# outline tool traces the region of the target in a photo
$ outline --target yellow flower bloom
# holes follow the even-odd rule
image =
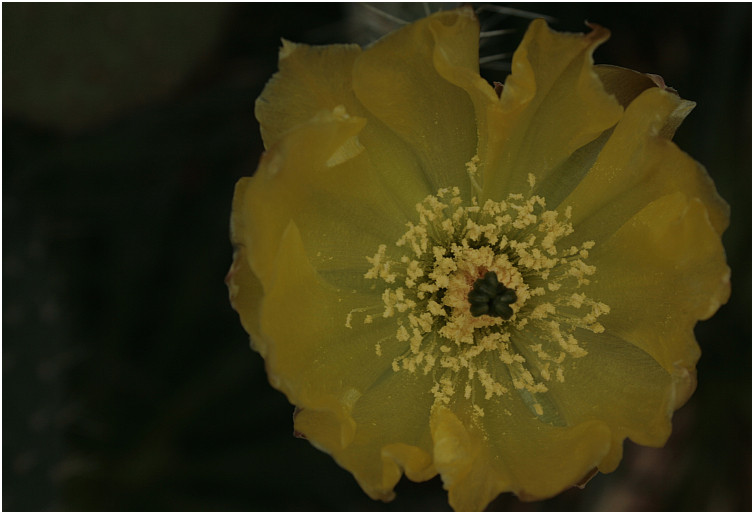
[[[610,35],[598,26],[586,35],[553,33],[542,20],[533,22],[513,58],[512,71],[500,95],[478,73],[478,24],[470,8],[438,13],[398,30],[364,50],[352,45],[313,47],[283,42],[279,69],[255,105],[266,149],[255,176],[238,181],[234,198],[231,228],[236,251],[228,280],[231,300],[255,348],[264,357],[270,381],[296,406],[295,429],[349,470],[370,497],[389,501],[402,473],[419,482],[440,474],[454,509],[481,510],[501,492],[511,491],[524,499],[544,499],[619,465],[624,438],[649,446],[663,446],[671,431],[671,415],[693,393],[699,349],[692,333],[696,321],[710,317],[729,296],[729,272],[719,237],[728,224],[728,209],[703,168],[669,140],[692,106],[655,78],[619,68],[593,66],[592,51]]]

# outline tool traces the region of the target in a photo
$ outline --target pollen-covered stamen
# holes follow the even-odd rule
[[[475,281],[472,289],[468,295],[468,299],[472,316],[477,317],[485,314],[491,316],[499,317],[507,320],[513,315],[513,311],[509,304],[515,303],[517,299],[515,291],[506,287],[498,281],[497,275],[492,271],[488,271],[484,277]]]
[[[377,317],[395,325],[394,336],[379,340],[374,351],[379,358],[390,358],[393,372],[431,374],[435,382],[431,391],[437,402],[449,405],[453,398],[471,401],[476,416],[484,416],[481,402],[513,394],[523,401],[534,415],[551,424],[559,419],[554,402],[547,398],[549,383],[565,381],[571,362],[588,354],[586,342],[577,336],[582,329],[597,333],[605,330],[597,318],[609,313],[609,306],[587,296],[584,289],[598,270],[588,261],[593,240],[565,248],[558,243],[573,232],[568,206],[561,211],[548,210],[543,196],[512,194],[498,201],[487,200],[481,206],[475,198],[463,199],[459,188],[440,189],[416,205],[417,216],[398,240],[379,245],[374,256],[364,256],[369,264],[363,278],[381,282],[381,304],[352,310],[346,320],[346,327],[353,328],[354,318],[363,317],[363,324],[377,323]],[[470,172],[475,165],[473,159],[468,165]],[[534,184],[533,174],[528,183]]]

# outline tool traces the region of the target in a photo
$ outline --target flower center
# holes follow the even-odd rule
[[[500,202],[489,200],[480,206],[474,197],[465,205],[458,188],[442,189],[417,204],[418,222],[409,222],[405,234],[393,244],[381,244],[374,255],[366,258],[370,265],[364,277],[382,284],[381,305],[353,310],[345,323],[350,328],[354,313],[365,313],[363,322],[369,324],[381,319],[395,324],[395,334],[376,343],[375,352],[379,358],[392,358],[392,371],[431,374],[435,380],[432,393],[437,401],[446,404],[461,396],[472,402],[477,416],[484,416],[481,400],[517,392],[534,414],[553,423],[558,413],[548,412],[547,382],[565,382],[566,360],[586,356],[585,344],[576,337],[580,330],[604,331],[597,318],[609,312],[609,306],[589,298],[578,290],[589,283],[597,268],[586,263],[593,242],[589,241],[562,249],[557,243],[572,232],[569,207],[561,214],[547,209],[544,198],[513,193]]]

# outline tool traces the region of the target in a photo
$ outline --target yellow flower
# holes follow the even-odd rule
[[[592,51],[610,35],[596,25],[588,35],[553,33],[542,20],[533,22],[513,59],[512,72],[500,94],[478,75],[478,23],[469,7],[436,14],[396,31],[364,50],[352,45],[313,47],[283,42],[279,69],[255,105],[266,149],[255,176],[238,181],[233,203],[232,238],[236,249],[228,283],[232,302],[255,348],[264,357],[271,384],[296,404],[295,429],[349,470],[370,497],[389,501],[402,473],[419,482],[440,474],[454,509],[481,510],[500,493],[509,490],[526,500],[546,498],[618,466],[625,437],[647,446],[663,446],[671,431],[671,415],[693,393],[699,349],[692,333],[696,321],[710,317],[729,296],[729,272],[719,237],[728,224],[728,210],[704,169],[669,140],[692,106],[653,77],[617,68],[593,66]]]

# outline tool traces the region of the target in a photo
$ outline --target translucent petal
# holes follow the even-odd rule
[[[605,65],[598,65],[594,68],[608,93],[614,95],[617,100],[625,109],[642,93],[648,89],[657,88],[675,93],[673,89],[666,86],[662,78],[656,75],[642,73],[617,66]],[[659,135],[671,140],[676,130],[695,105],[693,102],[686,101],[679,98],[679,107],[673,112],[664,118],[664,124],[658,131]]]
[[[510,192],[526,192],[530,190],[529,173],[535,176],[537,183],[535,191],[547,193],[573,181],[569,174],[581,171],[562,166],[575,152],[596,140],[620,119],[622,108],[611,95],[606,93],[593,67],[592,51],[609,37],[609,31],[597,26],[587,35],[553,33],[543,20],[534,20],[513,57],[512,73],[506,81],[500,100],[503,115],[488,129],[499,134],[488,143],[495,146],[485,151],[488,160],[483,179],[484,196],[495,199],[503,198]]]
[[[299,229],[290,221],[282,236],[273,268],[264,284],[265,292],[261,307],[260,326],[262,334],[269,342],[265,358],[271,383],[286,394],[292,403],[303,408],[330,410],[346,416],[356,400],[390,368],[392,357],[387,351],[383,358],[377,358],[375,346],[378,340],[395,335],[396,326],[389,323],[374,323],[366,326],[361,320],[349,324],[349,315],[353,310],[373,305],[377,307],[381,306],[379,294],[366,291],[343,290],[326,283],[310,264]]]
[[[368,110],[407,143],[416,156],[432,192],[442,187],[459,187],[466,198],[470,190],[465,165],[476,154],[477,130],[472,102],[464,90],[449,82],[438,72],[435,61],[448,61],[440,52],[435,52],[438,45],[433,28],[441,24],[462,27],[458,30],[475,36],[479,31],[471,8],[439,13],[418,21],[384,37],[363,53],[356,61],[353,74],[353,86],[357,97]],[[477,67],[478,55],[469,52],[464,61],[465,65],[473,69]],[[455,54],[453,64],[458,65],[459,55]]]
[[[433,411],[431,421],[435,465],[442,478],[444,486],[449,492],[449,502],[456,511],[481,511],[501,492],[512,489],[511,478],[494,468],[494,461],[480,429],[475,426],[471,431],[449,408],[441,407]]]
[[[404,471],[412,481],[425,481],[436,475],[431,456],[432,443],[429,428],[429,412],[434,397],[429,393],[432,382],[431,375],[396,373],[390,371],[379,378],[355,403],[350,413],[355,427],[352,437],[345,441],[333,438],[335,423],[331,414],[309,410],[301,411],[295,418],[296,429],[306,435],[316,446],[332,455],[340,465],[352,472],[363,489],[374,499],[389,501],[394,497],[393,489]]]
[[[290,131],[264,154],[256,174],[249,181],[242,196],[237,196],[234,208],[234,220],[244,219],[243,229],[236,230],[239,239],[249,250],[249,257],[252,268],[266,289],[274,266],[281,234],[292,219],[300,228],[308,258],[315,268],[340,285],[360,286],[367,263],[366,256],[373,256],[380,243],[395,241],[404,230],[405,219],[402,210],[388,192],[380,186],[380,179],[364,152],[359,137],[365,120],[349,116],[340,109],[330,112],[324,111],[309,122]]]
[[[730,292],[730,271],[726,264],[724,250],[717,232],[710,222],[707,209],[699,199],[676,192],[655,200],[634,216],[611,237],[593,249],[591,260],[598,270],[587,294],[609,305],[610,313],[601,322],[607,331],[637,346],[653,357],[675,380],[675,408],[684,403],[695,387],[695,364],[699,357],[699,349],[692,330],[698,320],[708,318],[728,299]]]
[[[479,425],[468,421],[468,415],[462,411],[443,408],[434,409],[432,420],[432,432],[435,445],[435,465],[449,493],[450,505],[457,510],[481,510],[501,492],[512,491],[525,500],[541,499],[552,496],[577,483],[597,467],[610,448],[610,430],[600,421],[590,421],[571,427],[555,427],[540,422],[521,401],[502,402],[484,402],[484,415]]]
[[[300,125],[306,124],[324,110],[332,112],[336,107],[343,106],[350,115],[365,119],[365,124],[359,135],[359,140],[376,174],[374,178],[392,196],[406,215],[413,213],[415,204],[431,192],[435,192],[430,183],[426,181],[413,150],[388,128],[365,109],[354,94],[351,77],[354,63],[362,51],[357,45],[333,45],[316,47],[284,41],[279,56],[279,70],[268,83],[255,104],[255,113],[259,121],[265,147],[269,149],[286,134]]]
[[[359,45],[333,45],[313,47],[283,40],[283,44],[279,54],[279,70],[270,80],[255,104],[255,112],[266,148],[270,148],[285,134],[297,126],[306,123],[322,110],[332,111],[335,107],[342,105],[353,114],[358,115],[358,103],[350,86],[350,76],[353,63],[361,52]]]
[[[476,118],[477,148],[478,161],[471,177],[476,195],[481,192],[479,183],[490,158],[487,152],[498,147],[500,143],[500,135],[497,129],[503,122],[503,110],[493,87],[479,75],[478,65],[479,43],[479,23],[471,16],[461,16],[452,24],[441,23],[439,19],[430,25],[435,43],[433,62],[438,74],[451,83],[461,88],[467,93],[473,104]]]
[[[637,97],[643,92],[648,89],[657,87],[657,83],[653,81],[649,75],[616,66],[606,65],[596,65],[594,68],[602,83],[606,91],[614,96],[621,106],[625,108],[629,106],[633,101]]]
[[[575,337],[587,351],[586,355],[573,361],[565,371],[563,383],[556,380],[548,382],[548,396],[568,425],[575,425],[592,420],[600,420],[610,428],[613,441],[612,455],[598,465],[602,472],[613,471],[620,459],[623,439],[627,437],[640,444],[650,446],[662,446],[671,432],[670,418],[675,408],[675,390],[677,379],[659,365],[654,358],[641,349],[611,332],[597,334],[581,329],[575,332]]]
[[[658,88],[651,88],[640,94],[629,106],[588,173],[561,205],[572,207],[572,218],[575,230],[572,239],[600,241],[622,226],[629,218],[653,200],[676,191],[701,200],[708,210],[711,223],[719,235],[727,227],[729,207],[718,195],[710,178],[702,167],[661,134],[682,114],[688,112],[691,104],[681,99],[676,95]]]
[[[266,340],[261,336],[260,321],[260,313],[263,290],[261,283],[250,267],[249,256],[249,251],[246,245],[246,239],[244,235],[247,230],[244,203],[245,194],[249,184],[250,178],[242,178],[237,183],[235,187],[230,227],[231,231],[231,241],[234,247],[233,260],[225,281],[228,288],[230,302],[234,309],[239,315],[243,327],[251,337],[252,347],[262,355],[266,355]]]
[[[263,355],[267,354],[266,349],[262,342],[263,341],[259,327],[259,319],[260,305],[263,293],[261,284],[250,268],[247,257],[245,248],[239,247],[234,251],[233,262],[226,278],[226,283],[228,287],[230,301],[233,308],[239,315],[243,327],[250,336],[255,349]]]

